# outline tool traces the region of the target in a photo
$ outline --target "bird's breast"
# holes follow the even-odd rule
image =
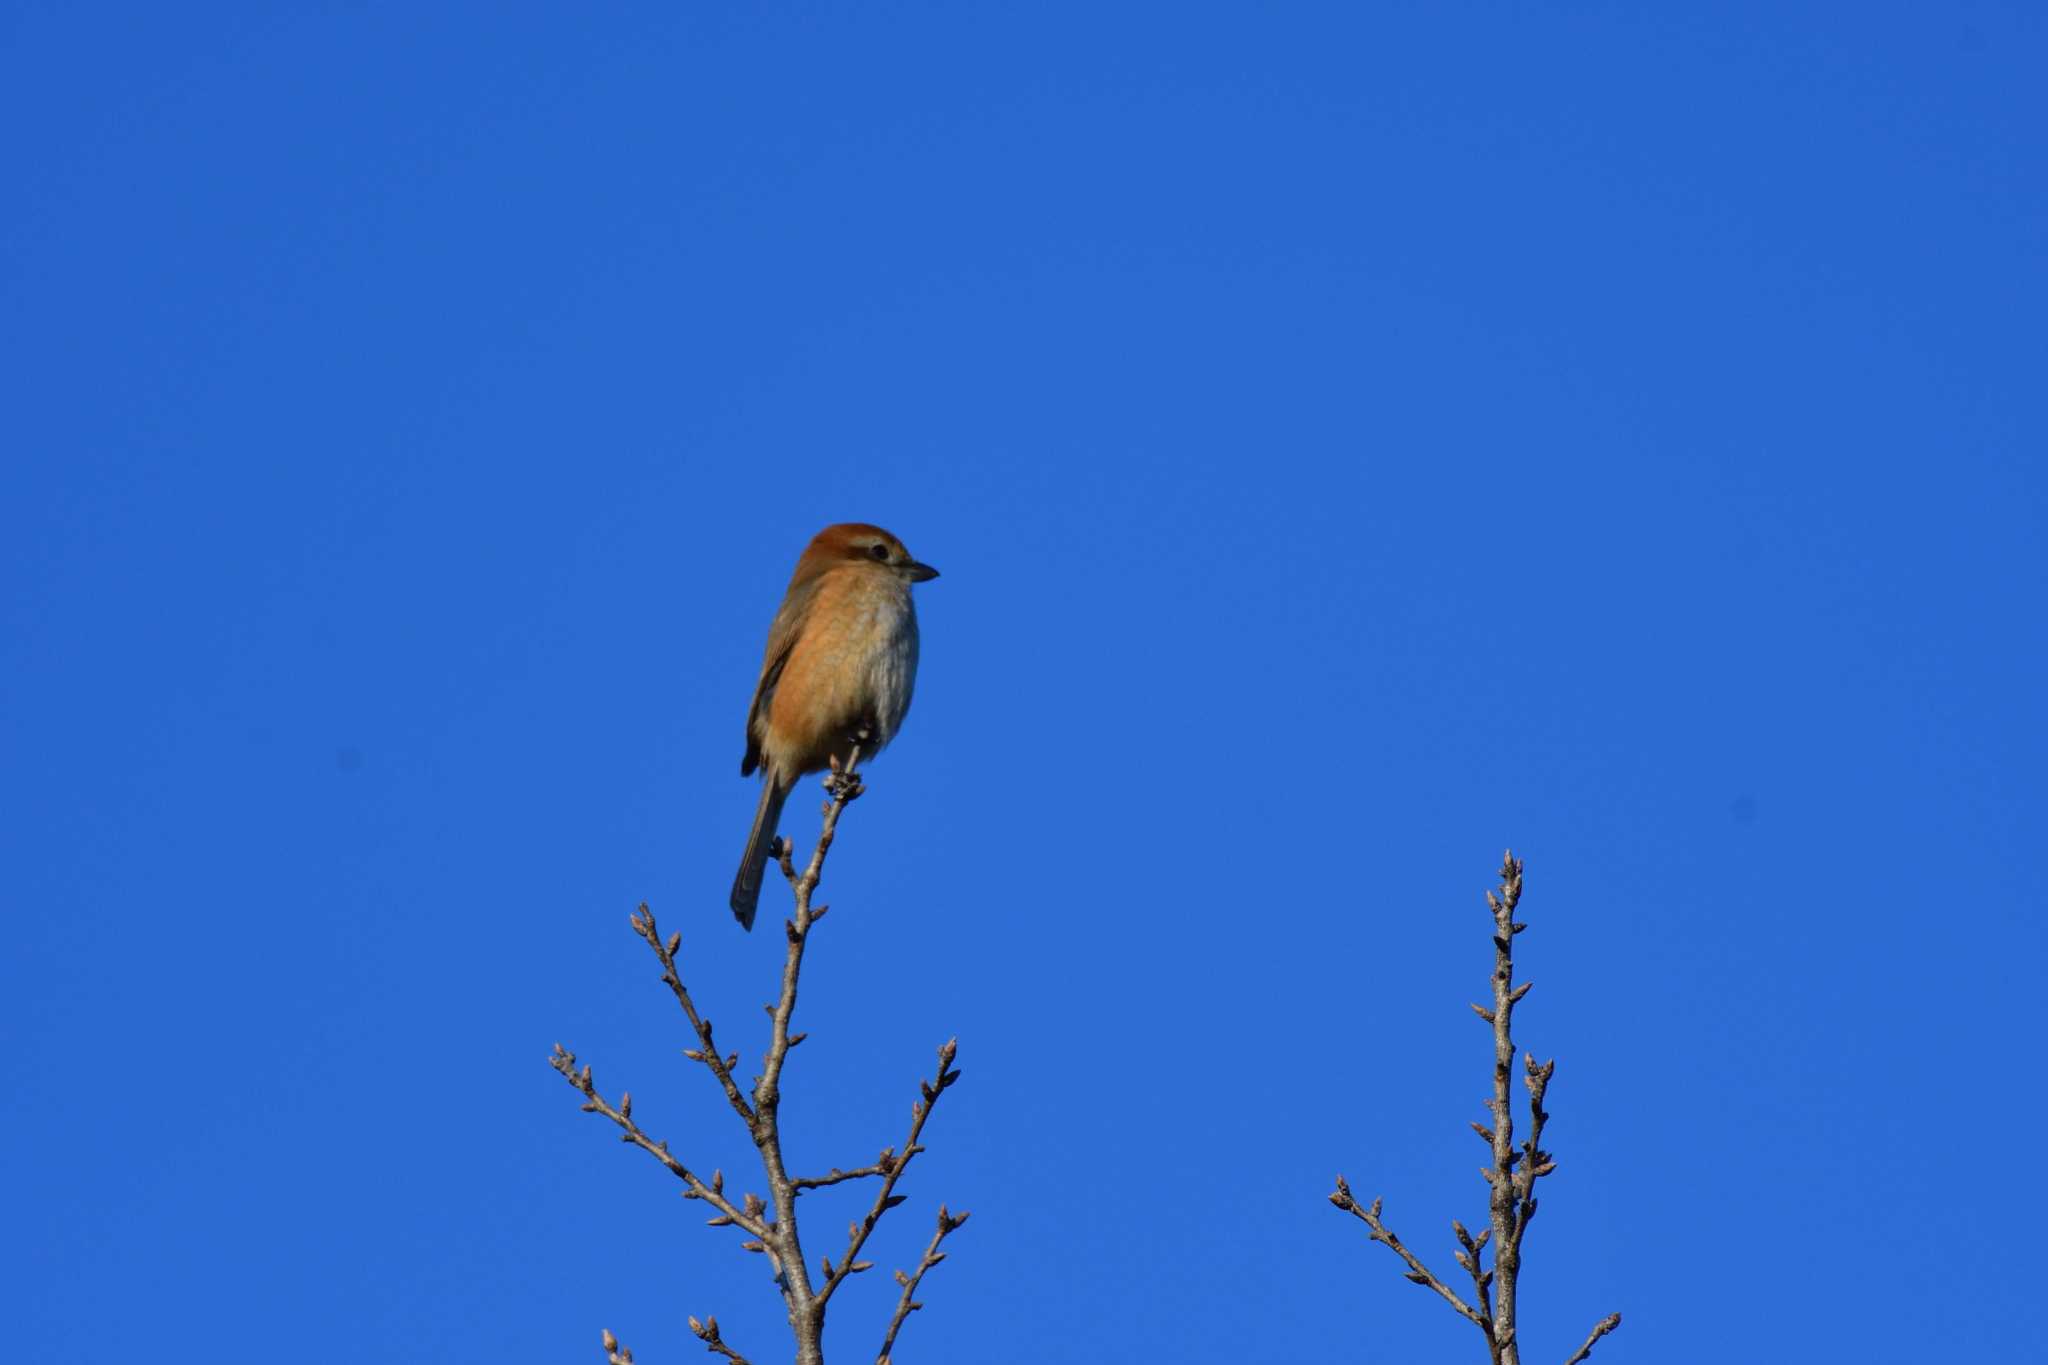
[[[770,715],[769,743],[785,766],[814,771],[843,741],[843,735],[863,725],[880,728],[871,738],[870,751],[882,748],[899,728],[911,702],[918,657],[918,632],[908,584],[891,575],[856,569],[831,573],[821,584],[779,682]]]

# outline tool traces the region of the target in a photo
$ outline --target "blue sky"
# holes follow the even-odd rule
[[[2025,1227],[2029,1135],[2044,1119],[2033,1038],[2044,742],[2044,17],[2030,6],[1096,7],[16,6],[0,17],[7,446],[0,490],[0,826],[5,869],[8,1358],[591,1361],[607,1325],[652,1365],[700,1357],[682,1316],[712,1313],[757,1361],[788,1357],[763,1266],[585,1115],[544,1060],[560,1039],[694,1163],[743,1172],[748,1157],[625,920],[650,901],[725,1037],[756,1049],[780,935],[737,933],[723,905],[755,793],[735,772],[759,647],[795,553],[827,521],[878,520],[946,574],[920,593],[926,648],[915,709],[835,850],[785,1112],[802,1165],[849,1164],[896,1140],[935,1045],[957,1033],[962,1068],[875,1249],[884,1270],[914,1260],[938,1201],[974,1211],[898,1351],[914,1361],[1471,1360],[1477,1339],[1322,1199],[1340,1170],[1423,1255],[1448,1267],[1450,1218],[1479,1219],[1487,936],[1482,893],[1505,845],[1528,858],[1522,1040],[1559,1063],[1550,1136],[1561,1163],[1526,1249],[1529,1358],[1561,1359],[1602,1313],[1627,1314],[1597,1361],[2018,1359],[2034,1351],[2031,1262],[1993,1234]],[[833,1359],[872,1358],[893,1290],[879,1274],[834,1301]]]

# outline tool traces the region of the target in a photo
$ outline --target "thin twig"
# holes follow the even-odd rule
[[[859,1254],[872,1231],[886,1211],[903,1202],[904,1197],[893,1194],[895,1185],[914,1157],[925,1150],[917,1141],[939,1095],[960,1079],[960,1071],[950,1068],[957,1051],[957,1039],[951,1039],[938,1050],[939,1064],[936,1081],[920,1081],[920,1099],[914,1102],[910,1130],[900,1153],[885,1155],[882,1184],[865,1218],[849,1227],[849,1244],[836,1269],[828,1257],[823,1264],[827,1279],[819,1294],[820,1302],[827,1301],[848,1276],[869,1268],[873,1263],[858,1260]]]
[[[616,1106],[605,1100],[595,1087],[591,1069],[587,1064],[578,1071],[576,1055],[556,1044],[551,1063],[585,1098],[583,1111],[600,1113],[622,1129],[621,1140],[646,1151],[688,1186],[690,1196],[712,1204],[724,1218],[760,1239],[769,1233],[762,1221],[724,1198],[721,1179],[714,1183],[706,1183],[670,1152],[667,1142],[653,1140],[631,1117],[631,1095],[626,1092]]]
[[[1358,1205],[1343,1175],[1338,1175],[1335,1190],[1329,1197],[1331,1203],[1353,1214],[1369,1226],[1372,1240],[1386,1245],[1410,1268],[1405,1276],[1409,1281],[1432,1289],[1462,1316],[1490,1335],[1491,1329],[1484,1317],[1430,1271],[1380,1219],[1383,1200],[1376,1198],[1369,1207]]]
[[[1565,1365],[1578,1365],[1589,1357],[1594,1346],[1600,1338],[1616,1329],[1621,1323],[1622,1318],[1620,1313],[1616,1312],[1601,1320],[1593,1329],[1586,1340],[1565,1363]]]
[[[596,1088],[589,1065],[579,1067],[575,1055],[557,1044],[551,1064],[584,1096],[583,1110],[606,1116],[621,1130],[621,1140],[650,1153],[685,1184],[685,1197],[710,1202],[716,1213],[711,1226],[737,1226],[749,1236],[742,1248],[770,1259],[796,1342],[796,1365],[822,1365],[825,1310],[832,1293],[850,1276],[872,1267],[858,1255],[884,1213],[904,1201],[894,1189],[913,1158],[925,1149],[918,1142],[937,1096],[961,1076],[952,1066],[958,1045],[952,1040],[940,1049],[937,1079],[922,1082],[904,1146],[884,1149],[870,1165],[814,1177],[791,1178],[784,1159],[779,1123],[782,1079],[789,1052],[806,1037],[791,1030],[808,936],[828,908],[812,902],[842,813],[865,790],[855,765],[867,736],[861,735],[849,760],[832,765],[818,840],[805,867],[799,872],[789,840],[777,839],[773,853],[791,886],[794,909],[785,925],[786,947],[778,997],[769,1007],[770,1037],[751,1091],[743,1090],[734,1075],[740,1055],[719,1050],[710,1020],[699,1013],[677,963],[681,934],[662,937],[652,912],[643,904],[632,917],[632,927],[661,963],[662,977],[684,1014],[699,1045],[684,1054],[707,1068],[756,1147],[768,1185],[767,1198],[746,1193],[737,1204],[726,1195],[722,1171],[705,1180],[634,1122],[630,1093],[613,1105]],[[864,1218],[849,1225],[848,1249],[837,1265],[824,1257],[822,1285],[815,1288],[803,1254],[796,1213],[798,1195],[871,1176],[881,1185]],[[745,1358],[721,1339],[716,1319],[690,1318],[691,1329],[712,1353],[745,1365]],[[606,1347],[614,1365],[630,1365],[632,1355],[606,1333]],[[918,1270],[918,1278],[941,1258],[935,1238]],[[912,1306],[900,1307],[887,1336],[891,1343]],[[965,1214],[951,1220],[940,1210],[944,1232],[965,1221]]]
[[[822,1365],[825,1294],[814,1292],[802,1247],[796,1214],[797,1186],[786,1170],[779,1129],[780,1080],[792,1042],[790,1025],[796,1005],[802,964],[810,930],[827,909],[811,905],[842,812],[865,791],[854,765],[860,753],[859,739],[846,764],[835,763],[825,783],[830,798],[823,811],[819,837],[804,873],[793,881],[794,912],[785,925],[787,946],[779,996],[771,1010],[771,1036],[753,1092],[751,1133],[762,1160],[775,1213],[774,1226],[778,1281],[784,1295],[798,1348],[797,1365]],[[777,858],[788,869],[792,859],[783,840]]]
[[[938,1210],[936,1228],[914,1272],[908,1273],[898,1270],[894,1275],[902,1291],[878,1355],[877,1365],[891,1365],[893,1347],[901,1328],[911,1313],[919,1311],[924,1305],[913,1298],[918,1286],[925,1274],[946,1258],[939,1248],[945,1238],[968,1220],[969,1214],[950,1215],[943,1203]]]
[[[800,1192],[812,1189],[824,1188],[857,1179],[886,1175],[893,1149],[885,1149],[883,1154],[874,1164],[850,1170],[832,1169],[826,1176],[820,1177],[797,1178],[792,1181],[794,1188]]]
[[[631,919],[632,927],[649,945],[663,967],[663,980],[677,1000],[700,1043],[699,1049],[686,1049],[684,1055],[707,1066],[717,1079],[730,1104],[743,1122],[752,1127],[755,1115],[732,1076],[732,1067],[737,1061],[737,1053],[729,1059],[720,1052],[714,1040],[711,1021],[699,1015],[676,966],[675,955],[681,940],[681,932],[673,933],[665,943],[659,933],[653,914],[644,901]]]
[[[1540,1146],[1549,1115],[1543,1104],[1556,1062],[1538,1063],[1532,1053],[1523,1055],[1523,1080],[1529,1096],[1530,1118],[1528,1136],[1518,1148],[1514,1140],[1511,1078],[1516,1050],[1512,1034],[1513,1009],[1532,987],[1514,981],[1513,940],[1528,927],[1513,919],[1522,891],[1522,862],[1504,854],[1498,891],[1485,896],[1494,921],[1495,964],[1491,979],[1493,1005],[1470,1007],[1492,1028],[1494,1045],[1490,1125],[1475,1123],[1470,1126],[1488,1146],[1490,1159],[1481,1172],[1489,1184],[1489,1225],[1475,1237],[1456,1219],[1451,1226],[1460,1246],[1455,1258],[1474,1283],[1476,1305],[1467,1303],[1423,1264],[1379,1219],[1381,1202],[1376,1198],[1369,1208],[1359,1206],[1341,1175],[1330,1201],[1368,1223],[1373,1240],[1385,1243],[1405,1262],[1409,1281],[1431,1288],[1484,1334],[1492,1365],[1521,1365],[1517,1328],[1517,1299],[1522,1241],[1538,1207],[1534,1184],[1557,1169],[1555,1159]],[[1619,1326],[1619,1313],[1603,1320],[1566,1365],[1580,1365],[1599,1338]],[[1494,1265],[1487,1266],[1484,1253],[1491,1242]]]
[[[1496,1354],[1495,1337],[1489,1304],[1489,1290],[1494,1274],[1485,1264],[1484,1249],[1491,1237],[1491,1228],[1483,1228],[1475,1239],[1458,1219],[1452,1219],[1452,1229],[1461,1247],[1454,1257],[1473,1281],[1480,1325],[1488,1343],[1490,1355]]]
[[[689,1316],[688,1323],[692,1333],[705,1343],[707,1352],[722,1356],[734,1365],[750,1365],[745,1357],[722,1340],[716,1318],[712,1317],[701,1321],[694,1316]]]

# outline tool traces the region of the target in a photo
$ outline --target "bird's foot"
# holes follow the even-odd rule
[[[864,789],[859,773],[835,759],[831,771],[823,778],[823,784],[832,801],[844,803],[858,797]]]
[[[834,801],[849,801],[860,795],[863,788],[857,766],[870,738],[870,730],[864,727],[855,733],[849,753],[844,757],[832,755],[829,759],[830,770],[822,782]]]

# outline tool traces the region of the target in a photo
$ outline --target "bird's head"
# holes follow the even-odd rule
[[[800,559],[795,577],[798,582],[842,566],[859,566],[867,570],[889,573],[913,583],[927,581],[940,576],[935,568],[917,561],[895,535],[875,525],[863,523],[843,523],[827,527],[815,536]]]

